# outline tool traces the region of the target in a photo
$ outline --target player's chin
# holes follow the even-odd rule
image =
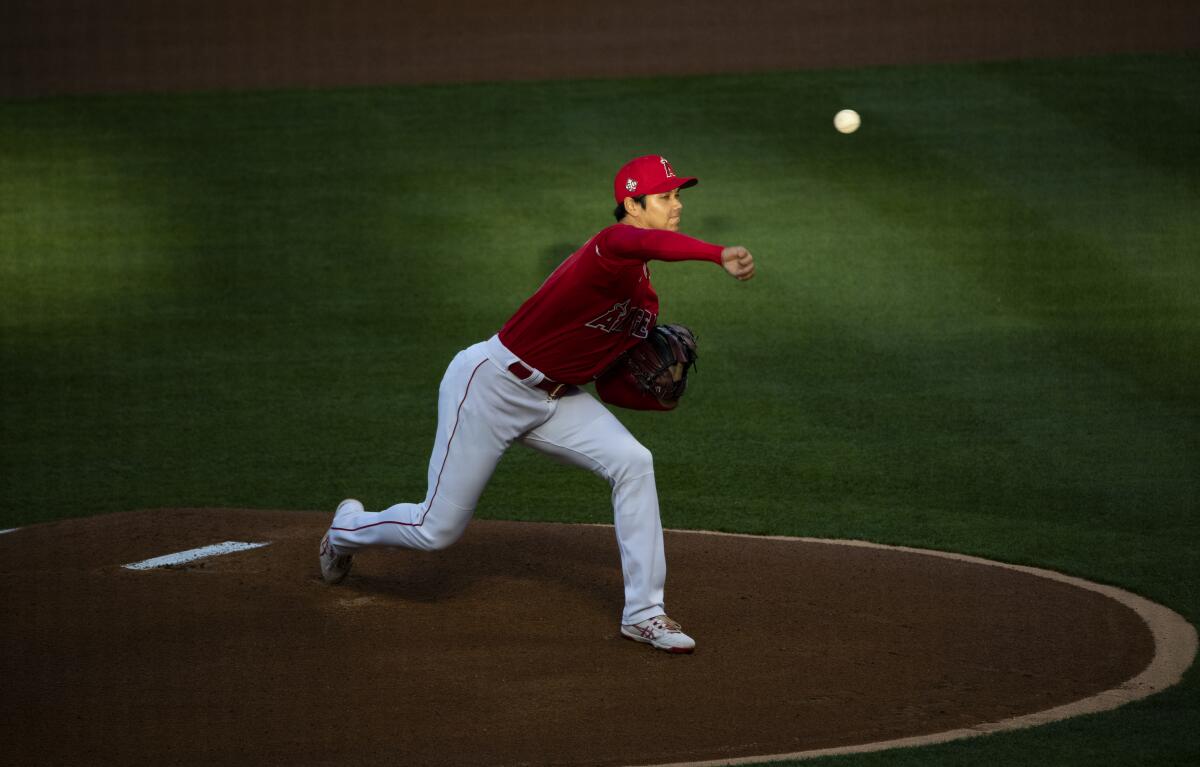
[[[678,231],[680,226],[680,219],[677,218],[668,220],[666,228],[671,231]]]

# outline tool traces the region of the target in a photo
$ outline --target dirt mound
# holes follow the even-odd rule
[[[228,510],[161,510],[55,522],[0,536],[0,677],[5,681],[0,736],[13,763],[336,764],[618,765],[799,752],[953,730],[1040,711],[1118,686],[1146,667],[1155,652],[1152,634],[1135,611],[1099,593],[1009,569],[888,549],[811,542],[668,532],[668,608],[699,643],[694,656],[671,656],[619,637],[621,585],[614,535],[608,527],[476,521],[456,546],[435,554],[382,550],[361,554],[347,583],[331,588],[319,580],[315,551],[329,513]],[[265,547],[163,569],[131,571],[122,565],[224,541],[269,542]]]

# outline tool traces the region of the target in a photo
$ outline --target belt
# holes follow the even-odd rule
[[[543,380],[533,386],[547,392],[549,400],[557,399],[575,390],[575,386],[568,384],[557,382],[547,378],[543,378]],[[508,370],[523,381],[532,375],[532,371],[519,362],[515,362],[508,367]]]

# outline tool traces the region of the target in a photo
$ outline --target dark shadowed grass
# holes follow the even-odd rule
[[[701,365],[684,408],[673,414],[621,414],[654,454],[667,526],[852,538],[952,550],[1050,568],[1129,588],[1198,620],[1200,477],[1200,58],[1185,55],[665,80],[65,99],[0,104],[0,255],[5,495],[0,527],[142,507],[191,506],[327,509],[351,493],[375,508],[422,495],[440,373],[456,350],[491,334],[566,253],[609,220],[611,173],[630,155],[660,151],[703,183],[686,194],[685,230],[708,240],[749,246],[759,259],[759,279],[739,285],[708,264],[653,265],[665,319],[690,323],[701,337]],[[849,764],[1185,764],[1200,756],[1195,673],[1184,686],[1118,712],[1016,734],[935,748],[842,760]],[[477,512],[483,517],[597,522],[611,518],[604,482],[517,448],[504,459]],[[833,112],[849,105],[863,113],[864,128],[850,137],[832,131]]]

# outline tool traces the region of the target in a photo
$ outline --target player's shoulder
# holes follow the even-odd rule
[[[620,229],[629,227],[623,224],[615,223],[603,228],[594,234],[588,241],[582,249],[590,253],[601,256],[605,255],[604,251],[606,245],[610,242],[614,235],[619,233]]]
[[[599,241],[605,240],[614,235],[619,233],[623,230],[633,228],[628,225],[618,222],[609,225],[603,228],[593,236],[592,240]]]
[[[601,247],[607,246],[606,254],[617,254],[625,252],[635,247],[641,242],[642,236],[646,230],[621,222],[617,222],[602,229],[593,237],[592,242]]]
[[[586,262],[603,271],[610,273],[616,273],[628,267],[630,263],[628,253],[634,249],[628,239],[630,232],[637,233],[637,228],[621,223],[614,223],[600,230],[581,248],[580,255]]]

